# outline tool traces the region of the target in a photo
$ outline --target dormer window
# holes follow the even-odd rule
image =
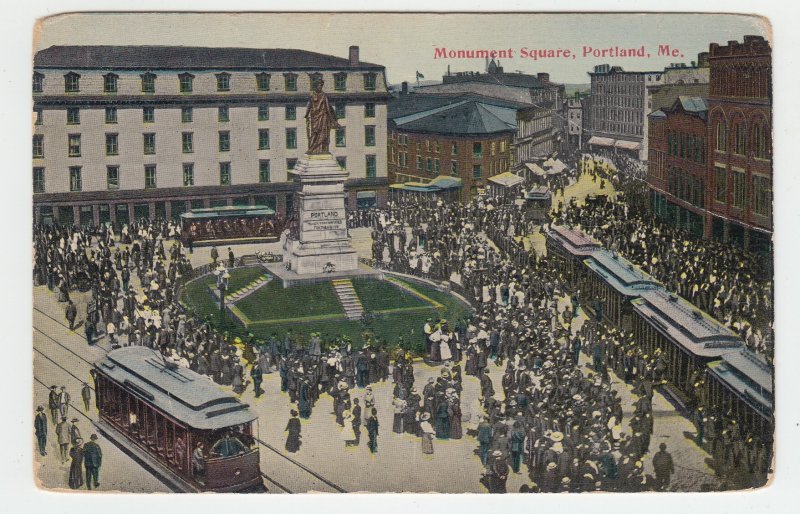
[[[291,73],[284,74],[285,82],[285,91],[297,91],[297,74]]]
[[[364,76],[364,90],[375,90],[377,83],[377,75],[374,73],[365,73]]]
[[[339,91],[345,91],[347,84],[347,73],[335,73],[334,76],[334,90]]]
[[[71,72],[64,75],[65,83],[65,92],[69,93],[80,92],[80,75],[73,72]]]
[[[258,91],[268,91],[270,88],[270,74],[264,72],[256,74],[256,85]]]
[[[188,73],[178,74],[179,82],[179,91],[182,93],[191,93],[193,89],[193,81],[194,75]]]
[[[116,93],[117,89],[118,75],[110,73],[103,76],[104,78],[104,86],[103,91],[106,93]]]
[[[222,92],[226,91],[230,91],[230,73],[220,73],[215,75],[217,82],[217,91]]]

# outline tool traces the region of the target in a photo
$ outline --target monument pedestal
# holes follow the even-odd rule
[[[358,259],[356,251],[350,245],[347,227],[344,184],[348,174],[342,170],[331,154],[304,156],[297,163],[293,171],[294,179],[300,186],[300,190],[296,195],[298,207],[298,224],[297,239],[290,242],[285,250],[284,261],[291,263],[291,271],[299,275],[330,274],[358,270]]]

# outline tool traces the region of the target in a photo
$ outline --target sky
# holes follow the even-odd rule
[[[513,58],[499,60],[506,72],[521,71],[525,73],[549,72],[553,81],[564,83],[589,83],[588,73],[594,65],[607,63],[622,66],[627,70],[658,70],[673,62],[689,63],[712,42],[723,44],[730,40],[741,40],[744,34],[762,35],[770,40],[770,27],[766,19],[754,16],[713,14],[535,14],[334,13],[104,13],[90,14],[78,13],[44,17],[34,39],[34,51],[54,45],[137,45],[234,46],[256,48],[297,48],[345,57],[350,45],[359,45],[361,60],[386,66],[388,82],[414,81],[417,70],[428,80],[440,80],[449,66],[452,71],[485,71],[485,59],[434,58],[436,49],[513,49]],[[583,55],[585,46],[599,49],[612,47],[635,48],[643,46],[650,57],[620,58]],[[576,57],[533,59],[521,56],[522,49],[569,49]],[[679,56],[657,56],[659,44],[679,51]]]

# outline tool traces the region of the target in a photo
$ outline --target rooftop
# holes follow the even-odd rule
[[[772,377],[772,371],[763,359],[754,353],[746,349],[741,349],[728,352],[722,355],[722,359],[709,364],[709,371],[721,381],[751,404],[755,403],[757,408],[765,417],[770,418],[772,414],[774,398]]]
[[[603,248],[593,252],[587,263],[588,267],[603,277],[607,283],[623,294],[630,296],[636,296],[647,290],[663,287],[659,282],[625,259],[612,251]]]
[[[600,249],[599,243],[595,241],[587,235],[579,230],[570,228],[562,225],[552,225],[548,237],[557,242],[568,251],[574,255],[588,255]]]
[[[144,398],[151,404],[168,414],[196,429],[211,430],[242,424],[254,420],[257,416],[250,411],[248,406],[206,377],[186,368],[167,366],[161,354],[148,348],[139,346],[130,346],[111,351],[95,366],[122,386],[130,390],[133,394]]]
[[[457,98],[449,97],[441,98],[438,102],[425,99],[415,108],[407,104],[396,108],[393,114],[391,106],[389,116],[391,121],[397,129],[416,132],[443,134],[473,135],[490,134],[516,131],[516,115],[517,109],[513,103],[469,95]],[[427,108],[416,110],[423,106]],[[404,115],[398,115],[402,110]]]
[[[362,69],[384,70],[383,65],[361,62],[351,67],[349,59],[297,49],[268,49],[221,47],[161,46],[52,46],[36,53],[34,60],[34,68],[82,69],[183,70],[217,69],[232,70],[288,70],[305,69],[314,70]]]

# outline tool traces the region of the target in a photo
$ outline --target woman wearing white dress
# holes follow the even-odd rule
[[[430,419],[430,414],[426,412],[420,416],[420,429],[422,433],[421,445],[422,453],[425,454],[434,454],[433,441],[434,430],[429,421]]]
[[[354,445],[356,440],[356,436],[353,427],[353,422],[354,418],[352,414],[348,409],[343,412],[343,419],[344,423],[341,429],[341,437],[344,442],[346,447],[349,446]]]

